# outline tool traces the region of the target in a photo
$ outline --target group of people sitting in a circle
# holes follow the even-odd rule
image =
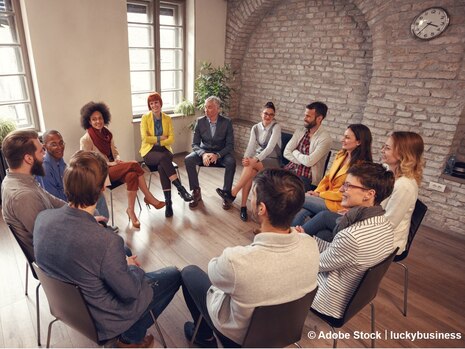
[[[112,134],[107,127],[111,119],[109,108],[103,103],[88,102],[81,110],[81,125],[87,131],[80,141],[81,149],[72,156],[68,166],[63,161],[65,143],[58,131],[45,133],[42,146],[35,131],[26,130],[14,131],[3,140],[2,149],[10,169],[2,184],[2,214],[21,244],[44,272],[53,277],[79,285],[95,322],[100,341],[117,337],[116,347],[150,347],[154,339],[146,331],[152,324],[151,311],[158,318],[181,286],[184,298],[193,320],[184,323],[184,333],[188,341],[192,339],[196,322],[202,317],[194,343],[203,347],[216,347],[216,337],[228,348],[242,345],[254,309],[259,306],[285,303],[300,298],[319,286],[312,307],[318,314],[341,319],[347,304],[366,270],[386,258],[398,247],[398,255],[405,250],[410,222],[422,176],[424,147],[422,137],[415,132],[397,131],[388,136],[382,149],[382,164],[373,162],[371,131],[366,125],[350,124],[342,137],[342,148],[336,155],[326,175],[322,172],[333,140],[322,124],[328,109],[324,103],[314,102],[305,107],[304,127],[296,131],[285,148],[281,148],[281,128],[275,117],[276,109],[272,102],[265,103],[260,122],[252,126],[249,143],[242,159],[243,168],[239,181],[233,186],[235,168],[233,127],[230,119],[220,114],[221,101],[212,95],[205,102],[205,115],[197,120],[193,138],[193,151],[185,159],[191,193],[182,185],[172,164],[174,135],[171,118],[161,111],[163,103],[159,93],[148,96],[148,112],[141,119],[141,153],[147,165],[158,170],[165,201],[156,199],[146,185],[143,168],[135,161],[124,162],[120,159]],[[216,190],[227,210],[241,192],[240,218],[246,222],[248,195],[252,193],[250,206],[260,228],[251,245],[226,248],[222,254],[210,261],[207,273],[196,266],[188,266],[180,271],[174,266],[146,274],[135,256],[120,236],[98,222],[107,210],[102,194],[110,182],[121,181],[126,184],[128,203],[126,213],[134,228],[141,227],[133,208],[138,190],[142,191],[146,205],[165,210],[165,217],[173,216],[171,189],[173,183],[181,197],[193,209],[202,201],[197,166],[217,166],[225,168],[224,185]],[[37,185],[35,176],[42,177],[46,191]],[[290,161],[284,168],[279,168],[282,155]]]

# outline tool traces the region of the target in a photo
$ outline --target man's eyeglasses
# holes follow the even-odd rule
[[[364,187],[351,184],[348,182],[344,182],[342,186],[341,186],[344,191],[346,191],[350,188],[357,188],[363,190],[369,190],[371,189],[367,188]]]
[[[55,148],[59,147],[63,147],[65,146],[65,142],[63,141],[58,142],[60,143],[53,142],[48,144],[49,147]]]
[[[263,112],[263,115],[271,117],[274,117],[275,115],[276,114],[272,113]]]

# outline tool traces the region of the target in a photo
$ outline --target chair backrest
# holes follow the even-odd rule
[[[331,157],[331,153],[332,155],[331,151],[329,151],[326,159],[323,172],[323,176],[325,175],[328,167],[329,161]]]
[[[396,248],[388,257],[376,265],[370,268],[366,271],[352,297],[347,306],[343,316],[341,326],[335,326],[340,327],[348,321],[368,304],[376,297],[381,281],[392,262],[399,248]]]
[[[38,276],[48,300],[51,314],[58,319],[87,337],[100,345],[95,325],[86,303],[80,289],[77,285],[59,280],[53,277],[49,276],[34,262],[33,266]]]
[[[257,307],[254,311],[242,347],[285,347],[291,344],[298,342],[301,338],[303,326],[309,310],[317,291],[317,287],[315,289],[301,298],[287,303],[276,305]]]
[[[35,271],[32,266],[32,264],[35,260],[35,259],[34,255],[31,255],[28,248],[25,246],[24,242],[20,240],[14,228],[9,224],[8,223],[8,227],[17,242],[21,249],[28,263],[34,277],[34,278],[38,280],[38,277]]]
[[[283,167],[289,163],[289,160],[287,159],[283,156],[284,150],[288,142],[289,142],[293,135],[294,134],[282,131],[281,136],[281,167]]]
[[[414,210],[412,214],[408,238],[407,242],[406,247],[402,254],[399,255],[394,258],[394,261],[401,261],[407,257],[409,253],[410,248],[416,234],[427,211],[428,207],[424,203],[417,199]]]

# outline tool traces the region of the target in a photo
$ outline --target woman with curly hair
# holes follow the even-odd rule
[[[424,163],[423,159],[424,145],[422,137],[418,134],[414,132],[404,131],[394,131],[388,138],[382,149],[382,160],[394,174],[395,178],[395,183],[393,193],[385,200],[381,204],[386,211],[385,216],[391,223],[394,229],[394,248],[399,247],[398,254],[401,254],[405,249],[408,237],[411,219],[418,196],[419,185],[421,184]]]
[[[113,139],[113,135],[106,126],[111,122],[111,115],[108,106],[102,103],[89,102],[81,108],[81,125],[86,131],[85,135],[80,139],[80,149],[87,151],[95,151],[104,156],[109,168],[109,177],[111,182],[118,181],[126,182],[127,190],[128,206],[126,212],[134,228],[140,228],[140,223],[134,211],[134,207],[138,188],[142,191],[145,197],[144,201],[148,206],[151,205],[160,210],[166,204],[156,199],[148,189],[144,177],[144,171],[136,161],[130,161],[126,162],[121,160]]]
[[[337,153],[333,163],[327,175],[324,176],[314,191],[307,192],[305,202],[301,211],[295,217],[291,226],[299,226],[303,225],[307,217],[312,217],[321,211],[328,211],[336,212],[342,209],[341,200],[342,202],[342,194],[339,190],[345,181],[347,175],[347,171],[355,164],[360,161],[365,161],[372,162],[372,150],[371,152],[372,137],[370,129],[366,126],[362,124],[350,124],[346,130],[342,139],[342,149]]]
[[[172,163],[173,157],[171,146],[174,141],[174,134],[171,117],[161,112],[163,102],[159,93],[156,92],[149,95],[147,101],[149,112],[142,116],[140,127],[141,137],[142,142],[141,144],[140,153],[147,165],[157,167],[165,198],[166,207],[165,208],[165,216],[169,217],[173,216],[171,196],[171,182],[176,187],[181,198],[187,202],[192,201],[192,197],[181,183],[178,177],[175,169]]]

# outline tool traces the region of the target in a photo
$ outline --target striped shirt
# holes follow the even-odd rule
[[[329,242],[316,238],[320,252],[320,262],[318,278],[318,291],[311,307],[321,313],[336,318],[342,318],[346,307],[366,270],[382,261],[393,251],[393,228],[384,215],[370,218],[356,223],[337,233],[333,241]]]

